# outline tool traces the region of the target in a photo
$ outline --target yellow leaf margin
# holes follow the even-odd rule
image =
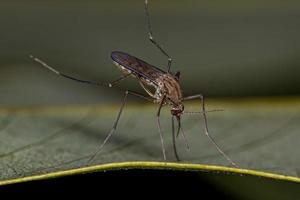
[[[156,162],[140,161],[138,162],[129,162],[111,163],[92,166],[85,167],[74,169],[67,170],[54,172],[38,175],[23,177],[12,179],[0,181],[0,186],[3,185],[13,184],[23,182],[53,178],[72,175],[88,173],[97,172],[103,172],[111,170],[134,169],[160,169],[175,170],[192,171],[190,170],[197,171],[216,172],[233,173],[243,175],[249,175],[261,177],[269,178],[277,180],[281,180],[295,182],[300,183],[300,178],[298,177],[289,176],[266,172],[246,169],[228,167],[212,165],[194,164],[182,163],[160,162]]]

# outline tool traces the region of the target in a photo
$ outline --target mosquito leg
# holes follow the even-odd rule
[[[118,114],[115,122],[114,123],[113,127],[102,143],[91,157],[88,161],[87,163],[90,164],[98,154],[102,150],[104,146],[108,141],[111,137],[116,131],[119,120],[123,111],[124,106],[125,106],[128,94],[139,97],[145,99],[149,101],[153,101],[153,99],[149,97],[147,97],[139,93],[132,91],[127,90],[125,93],[122,103],[121,107]]]
[[[100,83],[87,80],[82,80],[66,74],[60,72],[49,65],[43,61],[38,58],[34,57],[35,56],[30,55],[30,58],[37,62],[49,70],[53,72],[58,75],[68,79],[70,79],[77,82],[89,84],[94,85],[106,87],[112,87],[126,78],[129,77],[130,74],[127,74],[122,76],[116,80],[110,83]]]
[[[214,145],[217,149],[220,154],[230,163],[235,167],[239,167],[238,166],[235,162],[234,163],[231,159],[219,146],[215,141],[210,135],[209,133],[207,119],[206,115],[205,106],[204,96],[201,94],[197,94],[199,95],[195,95],[183,98],[184,101],[189,100],[196,99],[200,99],[201,101],[202,115],[203,113],[204,121],[205,133],[206,135],[209,139]]]
[[[145,0],[145,5],[146,19],[148,30],[149,40],[164,54],[168,59],[168,68],[167,72],[170,72],[172,60],[168,53],[164,50],[162,46],[156,41],[153,35],[151,24],[150,16],[148,8],[148,0]]]
[[[179,119],[181,118],[177,119],[178,124],[178,128],[176,136],[177,138],[179,136],[180,130],[181,130],[184,141],[187,149],[189,152],[190,149],[186,135],[181,125],[181,119]]]
[[[109,83],[108,84],[109,87],[112,87],[116,85],[122,81],[124,80],[131,75],[131,73],[127,73],[129,74],[126,74],[113,81]]]
[[[182,159],[179,158],[178,152],[177,154],[176,139],[175,133],[174,120],[174,116],[172,116],[172,137],[173,149],[175,156],[175,157],[178,162]]]
[[[160,112],[165,100],[166,96],[164,96],[161,101],[159,107],[158,111],[157,112],[157,124],[160,136],[161,143],[163,156],[163,157],[166,162],[166,156],[164,144],[163,135],[161,130],[160,117]]]

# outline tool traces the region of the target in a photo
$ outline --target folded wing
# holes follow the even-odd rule
[[[143,79],[145,83],[150,81],[152,84],[157,85],[156,80],[161,75],[166,73],[166,72],[154,66],[149,64],[142,60],[123,52],[115,51],[111,53],[111,57],[114,62],[121,70],[131,74],[137,78],[142,79]]]

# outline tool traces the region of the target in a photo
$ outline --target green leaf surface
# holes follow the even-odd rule
[[[208,113],[208,122],[211,135],[228,155],[239,165],[240,169],[232,168],[228,162],[220,155],[204,134],[202,115],[189,115],[183,116],[182,123],[192,150],[187,152],[183,138],[179,136],[177,140],[178,149],[182,162],[176,163],[172,148],[171,121],[168,106],[162,110],[161,122],[166,146],[168,162],[163,162],[159,136],[156,124],[156,115],[157,105],[147,104],[128,104],[125,108],[116,133],[106,145],[102,152],[95,158],[94,162],[87,166],[87,161],[101,143],[110,130],[116,117],[119,107],[118,105],[67,106],[20,108],[1,108],[0,113],[0,166],[1,170],[0,179],[0,185],[5,184],[74,174],[115,169],[140,168],[156,168],[186,170],[197,170],[227,172],[241,174],[246,174],[299,182],[300,162],[299,156],[300,126],[300,98],[270,99],[250,99],[236,100],[228,99],[207,101],[207,110],[221,109],[225,111]],[[199,102],[186,103],[186,110],[196,111],[200,109]]]

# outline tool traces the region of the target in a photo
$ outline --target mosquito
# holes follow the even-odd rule
[[[107,83],[102,83],[79,79],[69,75],[60,72],[38,58],[34,57],[30,55],[31,58],[49,70],[62,77],[78,82],[111,88],[127,78],[132,77],[136,78],[140,85],[148,95],[130,90],[126,90],[118,115],[111,130],[97,150],[89,160],[89,164],[100,152],[111,137],[116,131],[118,123],[124,108],[128,95],[135,96],[159,105],[156,114],[156,121],[161,144],[163,158],[166,162],[166,153],[160,119],[161,110],[163,106],[168,105],[171,107],[170,112],[171,112],[172,128],[173,150],[177,161],[180,161],[176,147],[175,139],[181,131],[185,141],[186,139],[181,124],[181,116],[185,114],[203,114],[204,130],[205,134],[216,148],[219,153],[234,167],[238,167],[236,163],[232,161],[230,157],[224,152],[210,135],[209,133],[206,113],[211,111],[205,111],[205,103],[204,96],[200,94],[184,97],[182,91],[179,81],[180,79],[180,72],[172,73],[171,70],[172,60],[170,56],[160,43],[157,42],[153,35],[148,5],[148,0],[145,0],[144,3],[147,28],[149,39],[152,44],[156,46],[159,51],[167,58],[167,70],[165,71],[127,53],[119,51],[113,51],[111,54],[111,58],[113,62],[123,73],[123,75],[114,81]],[[195,112],[188,112],[184,110],[183,102],[195,99],[200,100],[200,105],[201,111]],[[177,133],[175,133],[174,121],[177,121]],[[186,140],[187,149],[189,147]]]

